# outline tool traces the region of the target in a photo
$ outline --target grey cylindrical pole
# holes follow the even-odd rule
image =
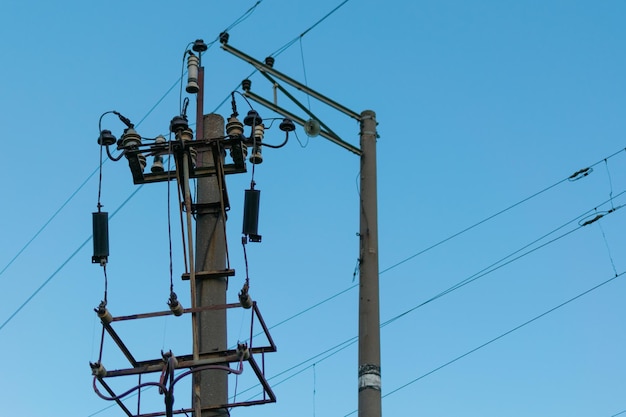
[[[197,179],[196,249],[195,264],[196,272],[207,271],[221,271],[226,270],[225,218],[221,208],[220,199],[222,194],[216,176]],[[198,315],[198,333],[200,354],[204,353],[227,350],[226,309],[204,311]],[[228,386],[227,373],[220,370],[210,370],[194,374],[194,378],[200,378],[200,399],[202,407],[228,403]],[[197,306],[226,305],[227,277],[197,280]],[[224,119],[218,114],[210,114],[203,117],[203,139],[224,137]],[[197,167],[214,166],[212,149],[197,153]],[[227,410],[202,411],[202,417],[228,415]]]
[[[360,274],[359,297],[359,311],[358,406],[358,417],[382,417],[381,397],[380,330],[379,305],[379,275],[378,252],[377,195],[376,138],[376,114],[369,109],[361,113],[360,147],[362,152],[361,159],[360,182]]]

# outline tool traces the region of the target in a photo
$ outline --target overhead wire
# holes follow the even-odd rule
[[[482,344],[468,352],[453,359],[421,376],[400,387],[382,396],[383,398],[394,393],[443,368],[506,336],[572,302],[607,284],[626,273],[625,271],[591,288],[537,316],[489,341]],[[297,376],[315,365],[320,363],[353,345],[359,340],[357,335],[328,349],[323,352],[305,360],[271,377],[266,380],[271,381],[279,376],[283,375],[308,363],[318,357],[323,356],[322,358],[290,375],[272,385],[277,386]],[[239,393],[241,394],[255,389],[258,385],[255,385]],[[353,411],[345,416],[346,417],[357,411]]]
[[[343,6],[351,0],[344,0],[320,19],[312,25],[299,35],[279,48],[273,53],[269,56],[276,56],[280,54],[290,47],[299,40],[333,14]]]
[[[514,208],[546,192],[571,179],[581,171],[581,170],[552,184],[501,210],[441,240],[394,264],[379,272],[382,274],[403,264],[410,260],[431,250],[467,232],[500,215],[505,213]],[[585,169],[591,168],[617,155],[622,152],[626,151],[626,149],[623,148],[618,151],[600,160],[586,168]]]
[[[344,5],[351,0],[344,0],[338,5],[321,18],[314,23],[299,35],[290,41],[289,41],[268,56],[275,57],[281,54],[288,49],[299,40],[315,28],[325,20],[331,16]],[[222,100],[214,109],[213,112],[217,112],[227,101],[229,99],[230,95]],[[249,78],[253,75],[259,71],[255,69],[245,78]],[[224,32],[227,32],[232,28],[228,27]],[[239,83],[235,89],[240,87],[242,83]]]
[[[52,215],[14,256],[0,271],[0,277],[9,268],[30,245],[47,227],[56,217],[73,199],[89,181],[94,175],[100,171],[100,165],[95,170],[91,172],[83,182],[79,186],[62,204]],[[151,114],[180,82],[182,78],[182,74],[157,101],[138,122],[135,126],[139,126]],[[228,26],[226,30],[230,30],[237,26],[248,18],[264,0],[259,0],[232,23]],[[207,45],[210,46],[219,40],[219,35],[215,40]],[[106,159],[103,163],[107,163]]]
[[[92,240],[93,236],[91,235],[81,243],[59,267],[22,303],[0,326],[0,332],[34,297],[35,297],[78,253],[88,242]],[[112,219],[141,189],[143,185],[140,185],[128,196],[116,210],[112,212],[110,219]]]
[[[416,256],[420,255],[426,251],[431,249],[443,243],[448,240],[452,239],[460,234],[465,232],[492,218],[501,213],[495,213],[497,214],[480,222],[471,227],[464,230],[457,234],[452,236],[441,242],[427,249],[404,260],[397,264],[393,265],[390,267],[380,272],[380,274],[384,273],[398,266],[403,263],[408,261]],[[354,286],[344,290],[339,293],[332,296],[320,303],[316,304],[316,305],[297,314],[297,315],[285,320],[274,326],[274,327],[300,315],[301,314],[324,303],[324,302],[328,301],[337,296],[342,294],[350,289],[351,289],[357,286]],[[85,241],[69,259],[64,262],[60,268],[64,267],[67,262],[73,258],[73,256],[92,238],[90,238]],[[62,209],[71,199],[75,195],[72,195],[66,202],[53,216],[44,226],[45,229],[45,227]],[[307,30],[294,40],[294,42],[301,38],[303,36],[310,30],[322,21],[319,21],[318,23]],[[91,174],[85,182],[85,183],[80,186],[78,190],[77,189],[75,193],[77,193],[84,185],[97,171],[97,170]],[[345,1],[341,3],[341,4],[325,17],[324,18],[324,19],[335,11],[340,7],[344,5],[348,0]],[[262,0],[261,1],[257,1],[257,3],[250,9],[247,11],[250,12],[259,5],[262,1]],[[28,243],[26,246],[28,246],[39,234],[43,230],[40,230]],[[0,276],[6,269],[15,260],[12,260],[1,272],[0,270]],[[136,194],[139,190],[142,187],[140,186],[132,193],[130,198]],[[49,280],[60,270],[59,268],[45,283],[44,281],[44,285],[46,285]],[[5,324],[12,319],[13,316],[11,316],[7,322],[6,322],[1,326],[0,327],[0,331]],[[23,252],[23,250],[27,247],[24,247],[18,254],[17,256]],[[122,207],[121,205],[115,212],[114,215]],[[178,79],[177,81],[172,87],[172,88],[176,85],[178,84]],[[158,104],[158,103],[150,110],[152,111]],[[282,50],[277,51],[277,53],[283,52],[282,51]],[[31,296],[32,299],[32,297],[37,294],[36,293]],[[513,209],[514,206],[509,207]],[[144,121],[145,117],[141,120]],[[38,292],[41,288],[36,291]],[[547,189],[542,191],[547,191]],[[527,200],[523,200],[522,202],[523,202]],[[505,211],[507,210],[509,209],[505,209]],[[533,196],[529,197],[532,198]],[[127,202],[123,203],[124,204]],[[28,301],[31,299],[27,300]],[[20,309],[22,308],[21,306]],[[14,313],[15,314],[18,312]]]
[[[9,268],[58,215],[62,211],[101,168],[100,164],[79,186],[29,240],[3,268],[0,272],[0,277]],[[92,235],[78,246],[78,247],[46,280],[0,325],[0,331],[61,271],[92,238]],[[152,113],[179,83],[182,78],[181,76],[171,86],[136,124],[138,127]],[[259,0],[228,27],[228,31],[238,25],[249,17],[264,0]],[[131,199],[132,199],[143,186],[143,184],[137,187],[115,211],[111,218]],[[219,35],[215,40],[208,45],[209,47],[219,39]],[[108,162],[105,159],[104,163]]]
[[[423,249],[380,271],[379,275],[386,273],[415,258],[434,249],[439,246],[499,216],[548,191],[565,182],[575,174],[573,174],[548,186],[485,218]],[[358,283],[346,288],[302,310],[297,313],[282,320],[276,324],[267,328],[272,329],[290,321],[322,305],[359,286]],[[607,159],[614,157],[622,152],[626,151],[626,147],[621,149],[591,165],[593,167],[601,163]],[[612,202],[614,198],[611,194],[611,200],[606,200]],[[592,212],[594,210],[588,210],[585,214]],[[571,222],[569,222],[560,227],[563,227]],[[560,229],[553,230],[550,234]],[[357,275],[353,272],[353,278]]]
[[[505,263],[500,263],[513,255],[559,230],[565,226],[574,222],[579,218],[585,216],[593,210],[588,211],[571,220],[547,234],[518,250],[496,262],[490,266],[456,284],[423,302],[381,323],[380,328],[385,327],[423,306],[444,296],[462,287],[523,257],[580,229],[585,226],[580,225],[576,228],[565,233],[517,257],[512,259]],[[329,353],[322,359],[314,363],[318,363],[338,353],[358,341],[357,335],[338,344],[279,373],[268,379],[269,381],[292,370],[300,367],[320,356]],[[281,383],[292,378],[308,369],[310,365],[280,381]],[[605,282],[606,283],[623,274],[616,274],[615,277]],[[626,194],[625,190],[615,197]],[[246,392],[257,387],[255,386],[242,392]],[[602,203],[606,204],[608,200]]]
[[[445,363],[391,391],[384,394],[381,398],[385,398],[440,370],[499,340],[532,323],[584,296],[596,290],[613,281],[626,273],[626,270],[590,288],[583,292],[536,316],[513,328],[464,353]],[[357,412],[359,410],[354,410],[343,417],[347,417]]]
[[[589,210],[555,229],[512,253],[504,257],[487,267],[443,291],[401,314],[381,323],[381,328],[384,327],[414,311],[419,308],[448,294],[497,270],[516,261],[565,237],[586,226],[583,224],[560,235],[515,257],[512,256],[528,248],[582,217],[583,217],[594,210]],[[626,190],[619,194],[625,194]],[[606,204],[606,201],[601,204]]]

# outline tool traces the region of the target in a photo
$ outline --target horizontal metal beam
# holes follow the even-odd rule
[[[243,95],[251,99],[269,109],[285,117],[289,118],[303,127],[306,122],[301,118],[288,111],[256,94],[246,90]],[[321,130],[319,135],[359,156],[362,154],[359,148],[346,142],[335,135],[323,130]]]
[[[238,50],[225,43],[220,46],[226,51],[249,63],[258,69],[259,71],[273,75],[283,81],[339,111],[359,121],[361,118],[359,114],[306,86],[286,75]]]

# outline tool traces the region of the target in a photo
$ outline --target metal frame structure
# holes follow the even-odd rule
[[[125,376],[139,375],[162,372],[165,366],[164,359],[137,360],[113,327],[113,323],[132,320],[151,318],[174,315],[170,310],[113,317],[109,320],[101,320],[103,328],[127,359],[131,367],[113,370],[107,370],[104,375],[95,375],[94,377],[121,408],[128,417],[151,417],[164,416],[167,412],[141,413],[132,413],[106,381],[109,378]],[[271,403],[276,401],[276,397],[265,376],[265,353],[276,352],[276,346],[270,334],[267,326],[255,302],[253,302],[249,336],[250,344],[248,350],[250,354],[246,361],[252,369],[263,389],[263,398],[258,400],[234,402],[203,407],[201,411]],[[187,369],[191,371],[195,368],[209,365],[238,363],[242,361],[240,354],[234,349],[207,353],[201,353],[198,360],[194,360],[192,354],[177,356],[177,370]],[[184,309],[183,314],[212,310],[220,310],[236,308],[244,308],[238,303]],[[253,346],[255,318],[262,329],[262,335],[267,339],[267,345],[259,346]],[[194,408],[177,409],[171,414],[178,414],[194,412]],[[255,358],[255,355],[261,355],[260,365]]]
[[[221,33],[220,40],[222,49],[254,66],[261,74],[303,111],[320,124],[319,135],[360,157],[360,219],[359,236],[360,240],[359,275],[359,337],[358,346],[359,352],[358,367],[358,417],[380,417],[382,413],[380,342],[378,238],[376,142],[378,138],[376,115],[374,111],[366,110],[359,114],[274,69],[274,57],[267,57],[263,63],[236,49],[228,44],[229,37],[227,33]],[[360,148],[345,142],[283,87],[279,85],[273,76],[340,112],[360,122]],[[252,83],[246,79],[242,84],[245,96],[278,113],[293,120],[306,128],[304,120],[273,103],[249,91]]]

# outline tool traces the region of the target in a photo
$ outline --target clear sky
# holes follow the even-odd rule
[[[514,417],[529,416],[608,417],[626,414],[625,303],[626,240],[625,236],[626,146],[626,3],[619,1],[397,1],[393,2],[321,0],[307,3],[281,0],[215,2],[191,1],[77,1],[5,0],[0,4],[1,120],[4,129],[0,229],[0,350],[3,360],[0,382],[3,416],[123,416],[120,408],[95,396],[88,363],[98,359],[100,324],[93,311],[103,297],[104,279],[101,267],[91,264],[91,213],[96,210],[99,166],[98,121],[102,113],[115,109],[131,119],[145,138],[167,133],[170,120],[179,112],[182,58],[187,45],[199,37],[211,43],[230,26],[230,44],[260,60],[274,53],[277,69],[358,112],[369,108],[377,113],[381,311],[383,415]],[[256,167],[255,180],[262,194],[259,230],[264,242],[248,245],[251,292],[271,330],[279,351],[266,356],[266,373],[279,400],[276,404],[232,410],[232,416],[348,416],[357,409],[357,344],[348,344],[357,335],[358,277],[352,276],[358,259],[358,157],[320,137],[309,139],[300,128],[284,149],[264,149],[265,161]],[[114,316],[165,310],[169,284],[166,184],[134,186],[125,160],[103,164],[102,203],[110,215],[109,307]],[[141,359],[157,358],[162,350],[190,354],[191,327],[187,318],[167,318],[126,323],[119,332]],[[254,69],[214,44],[203,56],[206,73],[205,111],[230,115],[228,96]],[[228,177],[231,208],[227,225],[231,266],[238,272],[230,281],[228,300],[234,303],[246,275],[240,238],[243,197],[250,174]],[[346,141],[358,145],[358,123],[295,90],[294,94]],[[189,307],[189,285],[179,279],[184,269],[177,211],[172,212],[174,286],[184,305]],[[259,393],[249,366],[241,377],[230,379],[230,393],[243,401]],[[247,338],[249,317],[236,310],[229,318],[229,344]],[[154,389],[143,392],[144,412],[164,410],[162,399]],[[127,366],[107,341],[102,362],[109,370]],[[250,76],[254,92],[272,100],[272,87],[259,73]],[[175,408],[189,407],[189,385],[177,386]],[[119,137],[124,126],[109,114],[102,125]],[[275,127],[266,132],[266,142],[279,143],[284,137]],[[584,167],[590,174],[575,181],[567,178]],[[121,391],[137,384],[132,378],[115,384]],[[279,94],[278,103],[304,115]],[[254,105],[264,119],[278,116]],[[135,411],[136,396],[127,403]],[[581,227],[599,214],[603,218]]]

